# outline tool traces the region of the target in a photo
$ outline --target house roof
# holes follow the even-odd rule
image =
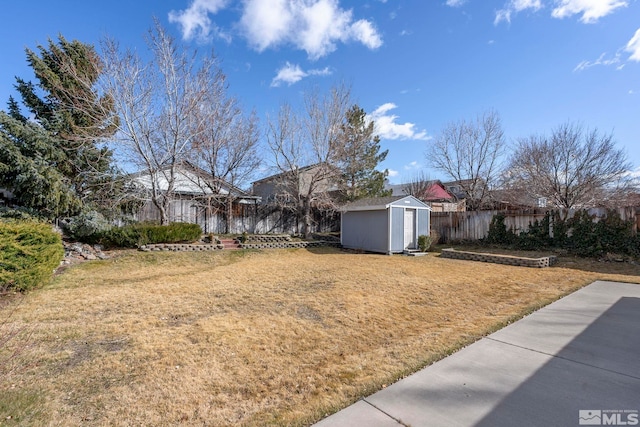
[[[287,171],[276,174],[254,181],[253,185],[278,179],[291,174],[295,171],[292,170]],[[323,163],[316,163],[314,164],[296,168],[298,173],[305,172],[324,165],[331,169],[336,167]]]
[[[176,175],[174,179],[173,193],[197,196],[211,196],[232,194],[233,196],[246,199],[257,198],[226,181],[220,178],[213,178],[204,170],[188,162],[185,162],[176,166]],[[136,182],[146,187],[151,186],[151,177],[148,171],[143,171],[130,175]],[[168,181],[163,173],[168,167],[158,171],[156,179],[161,190],[166,190],[168,187]],[[217,192],[213,190],[217,188]]]
[[[438,180],[433,180],[425,182],[424,187],[426,187],[422,192],[422,194],[413,194],[421,200],[429,202],[434,201],[451,201],[456,199],[456,196],[445,188],[444,184]],[[407,190],[412,185],[408,182],[403,184],[394,184],[396,185],[389,184],[385,185],[385,189],[392,190],[392,196],[404,196],[408,195]]]
[[[340,209],[342,212],[366,210],[383,210],[388,208],[392,205],[396,205],[400,201],[412,202],[419,204],[422,208],[431,209],[428,205],[413,196],[406,196],[394,196],[360,199],[343,205]]]

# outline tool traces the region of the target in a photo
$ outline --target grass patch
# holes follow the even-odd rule
[[[73,266],[57,277],[52,285],[26,295],[9,319],[16,328],[28,325],[32,331],[29,348],[19,356],[30,362],[0,380],[0,408],[12,399],[5,391],[41,390],[41,413],[35,424],[74,425],[86,424],[209,425],[306,425],[439,359],[526,314],[597,279],[639,283],[640,269],[637,265],[610,263],[607,271],[568,258],[562,258],[555,268],[535,269],[444,259],[437,256],[413,257],[355,254],[328,248],[312,249],[188,253],[128,252],[113,259]],[[4,351],[25,343],[12,340]]]
[[[35,426],[42,425],[48,419],[41,407],[43,403],[41,393],[36,391],[17,389],[3,390],[2,398],[0,398],[0,425],[5,426]]]

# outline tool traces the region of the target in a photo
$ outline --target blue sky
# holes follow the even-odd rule
[[[27,2],[5,2],[0,20],[0,102],[3,107],[13,90],[14,76],[33,79],[23,52],[59,35],[97,45],[107,34],[126,46],[144,50],[144,37],[155,16],[178,38],[201,49],[214,49],[229,79],[230,89],[247,109],[255,109],[264,122],[265,115],[276,110],[281,101],[299,102],[302,92],[313,86],[324,88],[343,80],[352,86],[353,99],[376,120],[383,147],[390,152],[382,167],[389,168],[394,184],[407,180],[422,170],[434,178],[445,178],[428,167],[425,154],[431,139],[449,122],[472,118],[492,108],[500,114],[508,141],[536,133],[545,133],[568,120],[609,133],[627,153],[634,168],[640,167],[640,3],[636,0],[243,0],[189,0],[121,1],[38,0]]]

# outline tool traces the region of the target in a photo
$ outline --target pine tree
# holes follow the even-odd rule
[[[17,112],[10,107],[11,115],[0,110],[0,187],[7,188],[11,190],[15,198],[13,202],[20,206],[32,209],[39,212],[43,217],[51,218],[78,213],[81,203],[72,189],[69,180],[56,169],[54,165],[61,160],[60,150],[52,149],[56,144],[50,134],[37,124],[21,120],[12,116]]]
[[[363,109],[354,104],[347,112],[340,134],[340,148],[338,158],[338,163],[342,172],[341,187],[342,198],[347,201],[351,201],[368,197],[381,197],[390,195],[390,191],[384,189],[385,178],[388,174],[387,170],[381,171],[376,169],[379,163],[385,160],[389,150],[380,152],[380,138],[374,134],[374,122],[366,120],[366,114]]]
[[[38,46],[38,53],[26,49],[27,61],[34,71],[38,84],[16,78],[16,88],[21,97],[23,106],[30,112],[30,121],[23,115],[17,102],[11,97],[8,103],[8,114],[3,112],[0,118],[0,143],[3,149],[0,157],[3,173],[0,184],[14,191],[20,203],[26,206],[41,210],[47,215],[66,215],[76,213],[81,204],[90,204],[99,200],[106,180],[110,180],[112,153],[102,143],[115,133],[116,125],[112,100],[107,96],[101,96],[95,88],[103,65],[93,46],[76,41],[68,41],[60,35],[57,43],[50,39],[47,46]],[[37,194],[39,186],[26,185],[25,177],[31,177],[33,182],[43,182],[40,178],[46,177],[51,180],[51,193],[44,184],[41,191],[48,195]]]

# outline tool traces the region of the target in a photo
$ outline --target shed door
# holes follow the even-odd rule
[[[405,209],[404,216],[404,249],[416,249],[416,237],[415,233],[416,227],[415,228],[416,214],[416,209]]]

